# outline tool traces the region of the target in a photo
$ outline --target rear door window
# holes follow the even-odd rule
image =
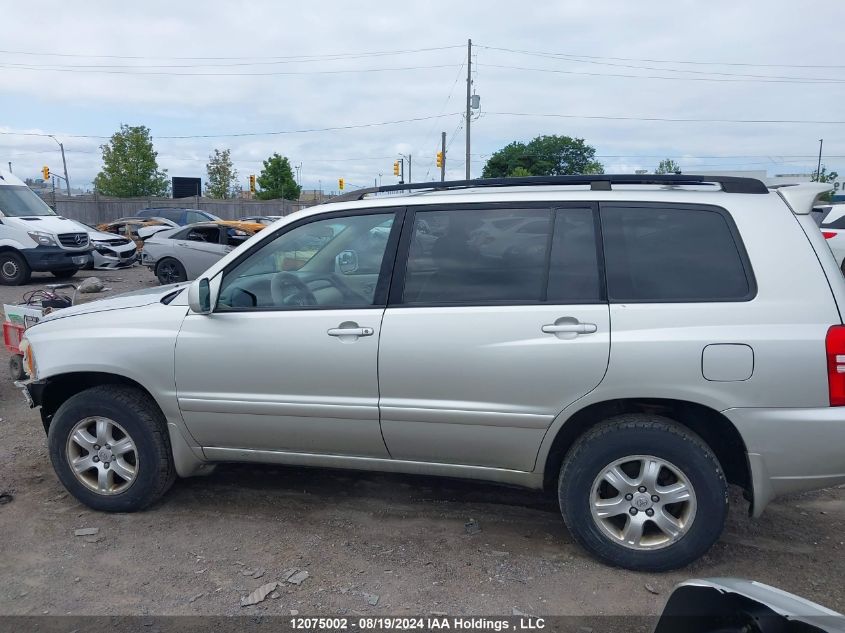
[[[612,302],[676,302],[743,301],[753,298],[756,288],[748,259],[731,218],[725,210],[717,207],[690,205],[662,205],[656,204],[602,205],[601,214],[608,296]]]
[[[433,304],[512,303],[539,302],[544,297],[546,263],[552,228],[551,209],[457,209],[416,211],[409,250],[402,302],[410,305]]]
[[[556,209],[554,220],[554,234],[551,248],[547,299],[551,302],[563,304],[596,303],[603,301],[603,297],[595,232],[595,217],[592,208]]]

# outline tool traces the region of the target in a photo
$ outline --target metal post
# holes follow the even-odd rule
[[[71,195],[66,162],[65,154],[63,145],[60,141],[59,146],[61,151],[66,187],[68,198]]]
[[[408,179],[408,183],[412,183],[412,156],[409,152],[408,159],[408,164],[409,170]]]
[[[51,177],[52,189],[53,210],[57,212],[56,206],[56,202],[55,181],[55,177]]]
[[[823,139],[819,139],[820,146],[819,147],[818,163],[816,175],[815,181],[820,181],[821,175],[821,165],[822,155]]]
[[[9,172],[12,173],[12,162],[10,161],[8,161]]]
[[[446,152],[446,133],[444,130],[441,134],[441,159],[440,178],[441,182],[445,182],[445,174]]]
[[[467,60],[466,99],[466,126],[465,133],[466,155],[465,173],[467,180],[471,179],[471,164],[470,162],[471,150],[471,64],[472,46],[471,39],[468,39],[467,51],[468,55]]]
[[[400,158],[400,177],[399,184],[404,184],[404,158]]]

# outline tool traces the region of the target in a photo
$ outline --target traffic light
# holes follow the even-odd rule
[[[338,184],[339,190],[343,191],[345,183],[343,178],[339,178],[338,180]]]
[[[255,193],[256,189],[256,179],[255,175],[250,175],[249,178],[249,189],[251,193]]]
[[[444,152],[440,151],[436,153],[436,166],[440,169],[443,165],[443,153]]]
[[[393,167],[393,172],[395,176],[399,176],[400,172],[399,162],[395,160]]]
[[[50,178],[50,170],[48,166],[43,166],[42,169],[43,180],[48,181]]]

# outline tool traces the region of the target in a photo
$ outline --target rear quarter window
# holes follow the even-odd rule
[[[747,256],[732,219],[726,211],[718,207],[691,205],[661,205],[654,204],[602,205],[601,220],[604,245],[608,295],[611,302],[621,303],[668,302],[714,302],[751,300],[756,293],[756,287]]]

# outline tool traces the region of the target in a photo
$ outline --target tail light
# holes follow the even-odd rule
[[[825,342],[826,350],[830,406],[845,406],[845,325],[836,325],[829,327]]]
[[[827,231],[822,231],[822,234],[825,239],[830,239],[834,237],[838,234],[837,232]]]

